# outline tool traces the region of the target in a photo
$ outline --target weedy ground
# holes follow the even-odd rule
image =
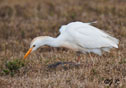
[[[0,87],[3,88],[126,88],[126,1],[124,0],[54,0],[0,0]],[[68,23],[74,21],[90,22],[97,20],[98,22],[95,26],[109,33],[114,36],[120,40],[119,49],[112,49],[110,53],[104,53],[103,56],[99,56],[92,54],[81,55],[81,66],[75,67],[65,68],[61,66],[54,68],[48,69],[48,65],[61,61],[64,62],[70,61],[75,62],[76,60],[76,53],[70,50],[62,48],[43,47],[39,49],[35,52],[30,55],[24,62],[23,57],[29,48],[30,42],[34,37],[42,35],[48,35],[53,37],[57,36],[60,26]]]

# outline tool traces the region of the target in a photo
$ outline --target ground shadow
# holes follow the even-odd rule
[[[55,63],[47,65],[47,69],[51,70],[56,69],[61,69],[68,70],[74,68],[78,68],[82,66],[83,65],[75,62],[55,62]]]

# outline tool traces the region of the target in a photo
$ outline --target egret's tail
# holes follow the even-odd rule
[[[113,47],[118,48],[119,40],[111,36],[108,36],[108,39],[111,40],[111,41],[113,45]]]

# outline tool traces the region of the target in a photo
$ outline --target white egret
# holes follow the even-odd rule
[[[91,25],[91,23],[76,22],[72,22],[66,25],[61,26],[60,30],[59,28],[60,34],[59,36],[55,38],[48,36],[40,36],[33,39],[30,45],[30,49],[28,51],[25,55],[24,58],[25,58],[33,51],[34,51],[41,46],[48,45],[46,46],[57,47],[65,47],[73,50],[78,52],[78,51],[82,53],[90,53],[90,52],[100,55],[102,55],[102,51],[110,52],[108,51],[112,48],[118,48],[119,40],[113,37],[97,28]]]

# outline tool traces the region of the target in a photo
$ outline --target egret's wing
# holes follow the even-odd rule
[[[59,30],[60,33],[64,32],[66,28],[68,25],[62,25]],[[92,21],[94,22],[84,23],[89,25],[91,24],[94,23],[97,23],[97,21]],[[69,24],[74,23],[74,24],[78,22],[72,22]],[[83,22],[79,22],[79,24],[81,23]],[[76,25],[75,24],[75,26],[76,26]],[[79,26],[79,25],[78,24],[78,26]]]
[[[116,38],[112,37],[106,33],[105,33],[97,28],[85,23],[79,22],[74,22],[69,24],[68,24],[65,30],[70,36],[69,39],[70,37],[72,41],[73,39],[73,42],[81,46],[82,47],[91,49],[92,47],[92,49],[105,47],[114,47],[118,48],[118,40]]]

